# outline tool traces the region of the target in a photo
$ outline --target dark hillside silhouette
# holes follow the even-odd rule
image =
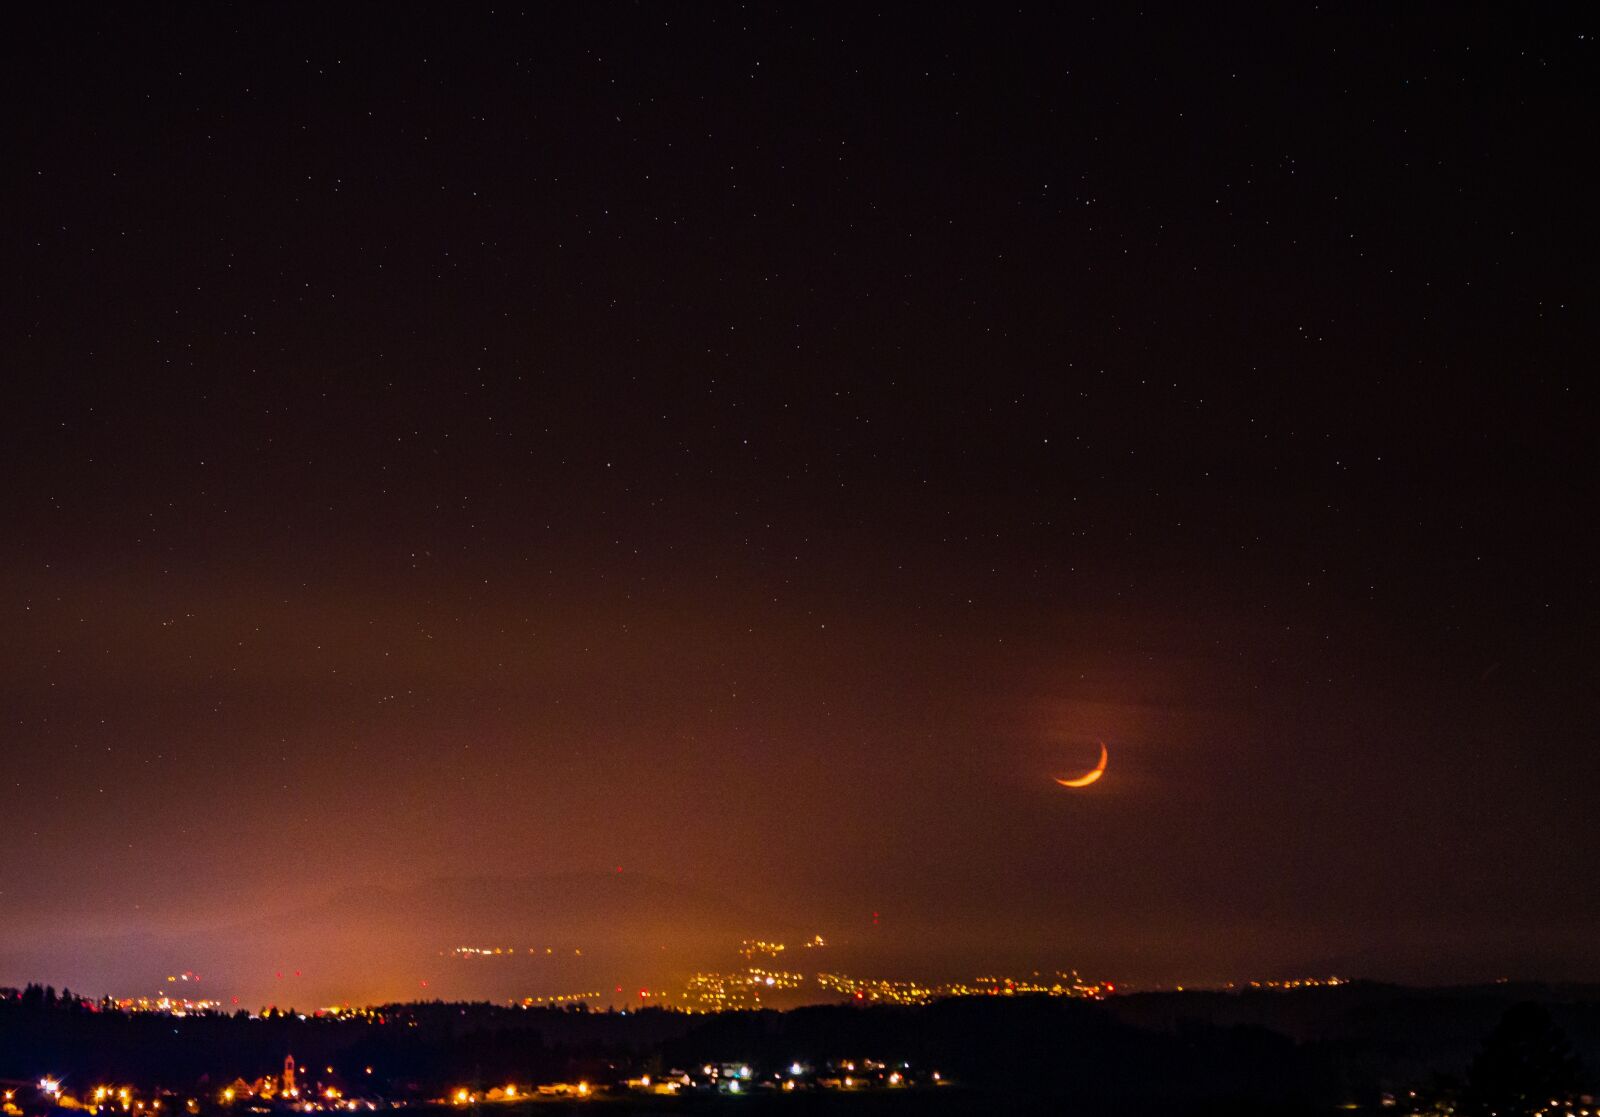
[[[1471,1064],[1464,1101],[1464,1113],[1483,1117],[1528,1114],[1545,1109],[1551,1099],[1567,1099],[1585,1087],[1583,1062],[1573,1053],[1571,1043],[1543,1005],[1525,1002],[1508,1008]]]

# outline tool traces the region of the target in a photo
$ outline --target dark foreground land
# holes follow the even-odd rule
[[[1513,985],[1424,989],[1359,983],[1287,992],[1139,994],[1097,1002],[1041,997],[955,999],[917,1008],[821,1006],[794,1010],[695,1016],[656,1010],[622,1013],[437,1003],[383,1006],[346,1019],[294,1014],[173,1016],[123,1013],[37,991],[0,1000],[0,1080],[18,1084],[13,1104],[24,1115],[57,1106],[28,1087],[47,1076],[82,1101],[95,1083],[130,1084],[178,1114],[248,1113],[241,1101],[223,1102],[224,1087],[271,1079],[293,1053],[308,1097],[333,1087],[347,1103],[513,1115],[552,1114],[581,1106],[616,1113],[854,1114],[1003,1112],[1061,1108],[1079,1113],[1264,1114],[1458,1112],[1534,1113],[1554,1098],[1594,1112],[1589,1096],[1600,1090],[1600,987]],[[585,1100],[491,1101],[488,1092],[501,1083],[521,1083],[524,1095],[542,1084],[581,1082],[592,1092]],[[628,1093],[626,1080],[681,1071],[697,1080],[677,1098]],[[719,1093],[700,1071],[715,1065],[747,1067],[751,1077],[738,1097]],[[867,1089],[835,1091],[846,1059],[877,1068]],[[791,1066],[807,1068],[790,1094],[776,1090]],[[896,1066],[912,1088],[879,1089]],[[459,1090],[473,1092],[469,1104],[434,1106]],[[283,1104],[251,1099],[259,1113]]]
[[[588,1117],[809,1117],[959,1117],[978,1114],[1067,1113],[1096,1117],[1127,1113],[1155,1117],[1178,1114],[1196,1117],[1251,1117],[1278,1114],[1288,1117],[1323,1113],[1317,1109],[1262,1109],[1233,1105],[1196,1105],[1186,1102],[1154,1108],[1130,1102],[1091,1106],[1055,1093],[1032,1093],[1025,1091],[987,1091],[970,1088],[952,1087],[935,1091],[922,1089],[892,1092],[808,1093],[731,1097],[724,1095],[690,1095],[672,1098],[623,1096],[582,1101],[536,1102],[479,1117],[553,1117],[587,1113]],[[427,1117],[462,1117],[460,1110],[440,1108]]]

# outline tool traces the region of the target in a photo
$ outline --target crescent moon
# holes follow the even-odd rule
[[[1108,752],[1105,743],[1100,741],[1100,756],[1096,766],[1083,775],[1072,779],[1067,779],[1056,777],[1054,781],[1063,787],[1072,788],[1080,788],[1090,785],[1100,778],[1106,768],[1108,760]]]

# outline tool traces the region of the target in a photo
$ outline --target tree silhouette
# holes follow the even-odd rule
[[[1573,1053],[1568,1039],[1543,1006],[1527,1003],[1510,1006],[1487,1038],[1469,1068],[1464,1110],[1467,1114],[1498,1117],[1531,1114],[1546,1107],[1551,1099],[1567,1098],[1579,1090],[1584,1067]]]

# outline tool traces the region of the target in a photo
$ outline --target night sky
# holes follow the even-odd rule
[[[1180,9],[667,5],[288,7],[214,4],[37,13],[6,33],[0,486],[0,985],[48,979],[90,992],[145,992],[203,963],[212,992],[267,998],[313,924],[324,955],[298,996],[414,996],[456,942],[610,939],[604,965],[643,974],[702,965],[700,941],[824,931],[883,977],[1067,968],[1127,982],[1218,981],[1329,972],[1410,980],[1599,977],[1593,438],[1595,20],[1579,8],[1284,4]],[[557,975],[488,980],[493,996],[565,992]],[[1055,784],[1092,766],[1104,740],[1110,764],[1091,787]],[[477,891],[524,898],[474,916]]]

